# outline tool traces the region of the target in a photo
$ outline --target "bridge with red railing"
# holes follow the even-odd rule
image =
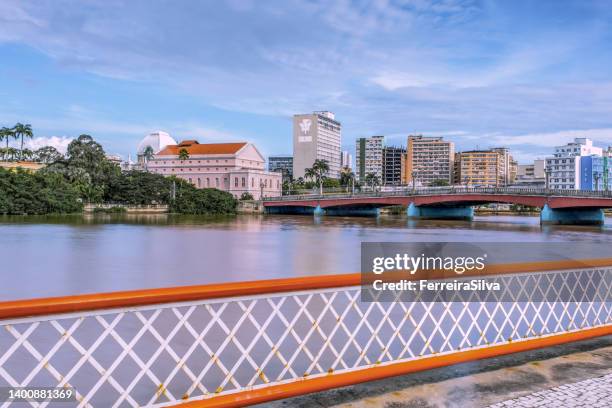
[[[378,208],[392,206],[404,206],[408,208],[408,215],[417,218],[445,219],[464,218],[472,218],[474,206],[493,203],[513,204],[541,209],[542,223],[575,224],[602,224],[604,220],[603,209],[612,208],[612,192],[608,191],[557,190],[543,189],[515,188],[463,188],[448,187],[419,189],[400,188],[390,191],[373,191],[354,193],[332,193],[270,197],[265,199],[263,204],[268,213],[283,213],[343,215],[376,215]]]

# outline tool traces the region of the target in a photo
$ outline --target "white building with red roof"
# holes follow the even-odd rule
[[[187,140],[177,144],[168,145],[154,155],[148,164],[148,171],[166,176],[174,175],[187,181],[199,188],[215,188],[232,193],[238,199],[244,192],[249,192],[256,200],[262,196],[280,196],[282,189],[282,173],[265,171],[265,159],[253,144],[247,142],[202,144],[194,140]],[[188,154],[180,154],[183,148]]]

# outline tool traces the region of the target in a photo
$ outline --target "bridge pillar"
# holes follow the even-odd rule
[[[380,208],[365,206],[344,206],[340,207],[328,207],[323,210],[325,214],[331,216],[341,216],[376,217],[380,215]]]
[[[605,221],[605,216],[602,209],[583,208],[551,209],[547,204],[541,209],[540,218],[541,224],[566,225],[603,225]]]
[[[314,207],[304,206],[269,206],[265,208],[265,214],[277,214],[298,215],[311,215],[315,214],[316,209]]]
[[[411,202],[407,209],[407,216],[410,218],[427,219],[450,220],[472,220],[474,215],[473,207],[469,206],[454,206],[450,207],[444,206],[417,206]]]

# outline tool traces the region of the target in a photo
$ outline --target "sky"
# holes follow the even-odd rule
[[[35,134],[34,147],[51,144],[64,149],[70,139],[86,132],[102,143],[107,152],[134,156],[137,144],[150,131],[165,130],[178,140],[195,138],[201,142],[252,141],[264,155],[292,153],[291,115],[320,110],[332,110],[342,125],[342,148],[354,151],[355,138],[385,134],[387,145],[405,145],[408,134],[442,136],[456,143],[456,150],[508,146],[522,164],[550,154],[553,146],[564,144],[576,137],[590,137],[601,147],[612,145],[612,6],[607,0],[526,1],[458,0],[282,0],[276,1],[224,0],[88,0],[1,0],[0,5],[0,126],[13,126],[16,122],[31,123]]]

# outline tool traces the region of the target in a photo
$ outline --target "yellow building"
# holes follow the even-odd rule
[[[403,170],[402,184],[411,184],[414,176],[416,185],[428,186],[435,182],[443,180],[450,184],[452,181],[454,154],[455,147],[453,142],[446,141],[441,137],[409,136],[404,169]]]
[[[488,150],[480,150],[460,152],[455,155],[455,162],[454,183],[469,186],[501,187],[512,183],[516,175],[516,163],[506,148],[496,148]]]

